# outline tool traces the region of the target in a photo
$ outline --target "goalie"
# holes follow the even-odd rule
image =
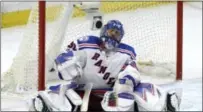
[[[84,98],[76,91],[79,90],[86,89],[88,83],[91,83],[93,85],[92,89],[96,89],[111,88],[108,90],[106,90],[102,97],[97,96],[100,100],[99,105],[103,111],[128,111],[134,109],[137,111],[175,111],[179,110],[180,100],[180,96],[178,96],[176,92],[166,92],[161,89],[155,85],[150,83],[143,83],[140,79],[140,75],[136,66],[135,58],[136,54],[133,48],[127,44],[121,43],[121,41],[124,35],[124,30],[123,26],[121,22],[117,20],[111,20],[101,29],[100,37],[92,36],[86,36],[79,39],[70,43],[65,51],[58,56],[55,60],[55,68],[50,69],[50,72],[55,73],[59,80],[62,80],[66,83],[61,83],[55,86],[51,86],[48,90],[40,91],[37,96],[32,99],[31,106],[31,110],[40,111],[75,111],[84,104],[89,102],[81,99]],[[92,106],[96,105],[97,101],[92,104],[93,101],[89,101],[90,105]],[[87,111],[86,109],[81,111]]]

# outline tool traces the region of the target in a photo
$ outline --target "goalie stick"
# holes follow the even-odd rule
[[[89,100],[90,95],[93,85],[92,83],[88,83],[85,87],[85,93],[83,97],[82,105],[80,111],[87,111],[88,110]]]

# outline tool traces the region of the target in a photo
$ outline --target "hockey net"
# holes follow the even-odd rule
[[[103,14],[103,21],[105,24],[108,20],[115,19],[120,20],[124,25],[125,31],[125,35],[122,41],[134,47],[137,55],[137,59],[138,67],[144,80],[152,81],[156,83],[162,82],[164,83],[178,79],[181,79],[181,70],[178,71],[177,65],[181,66],[181,60],[180,54],[177,53],[181,48],[177,46],[178,41],[182,41],[180,37],[182,34],[177,34],[181,28],[181,24],[179,27],[178,25],[182,18],[176,15],[182,11],[178,7],[177,2],[101,2],[100,10]],[[90,29],[92,21],[85,18],[85,13],[78,9],[70,10],[71,2],[46,2],[46,30],[41,30],[42,31],[46,32],[45,57],[46,67],[41,68],[46,70],[44,74],[40,74],[45,76],[46,84],[49,83],[50,74],[47,74],[47,68],[52,65],[55,57],[59,54],[60,50],[64,48],[72,41],[80,37],[87,35],[99,35],[99,30],[93,31]],[[38,39],[40,33],[39,33],[41,26],[44,23],[39,24],[39,19],[40,17],[38,3],[32,8],[26,28],[24,32],[24,37],[20,45],[19,50],[14,59],[11,67],[3,76],[2,91],[10,91],[14,92],[27,91],[36,91],[43,83],[39,84],[39,79],[40,80],[38,69],[40,65],[38,60],[44,60],[39,57],[40,52],[39,47],[39,42],[43,41]]]

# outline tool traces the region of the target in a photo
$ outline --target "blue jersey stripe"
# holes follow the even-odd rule
[[[99,37],[93,36],[87,36],[85,37],[80,38],[82,39],[78,39],[79,50],[86,49],[99,49],[99,45],[100,41]]]
[[[80,47],[79,50],[86,49],[100,49],[97,47]]]
[[[123,51],[117,50],[117,52],[123,53],[128,55],[133,59],[135,59],[135,55],[131,55],[130,53]]]
[[[130,46],[126,44],[122,43],[120,43],[118,47],[117,52],[124,53],[128,55],[133,59],[135,59],[136,55],[136,54],[133,47]]]

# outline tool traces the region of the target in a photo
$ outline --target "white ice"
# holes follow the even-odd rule
[[[189,5],[184,5],[184,33],[183,44],[184,42],[183,49],[183,81],[181,85],[166,85],[171,88],[181,86],[183,89],[183,96],[181,106],[181,110],[190,111],[202,111],[202,9],[198,9],[187,6]],[[25,28],[22,26],[23,27],[18,27],[2,29],[1,36],[1,74],[7,70],[12,63],[13,58],[17,52],[20,42],[22,39],[22,35]],[[2,97],[1,102],[2,111],[3,110],[27,110],[25,109],[27,108],[23,107],[22,108],[23,102],[14,99],[12,100],[4,100]]]

